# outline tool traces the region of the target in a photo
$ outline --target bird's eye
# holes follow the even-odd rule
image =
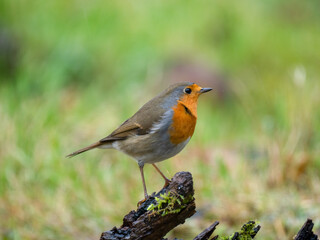
[[[185,93],[189,94],[193,91],[189,88],[185,88],[184,91]]]

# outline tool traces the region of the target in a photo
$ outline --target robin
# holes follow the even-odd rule
[[[172,157],[179,153],[186,145],[192,136],[196,125],[197,117],[197,107],[198,97],[203,93],[211,91],[211,88],[203,88],[194,83],[187,82],[183,82],[172,85],[144,105],[130,118],[124,122],[108,136],[91,145],[69,154],[67,157],[72,157],[89,150],[97,148],[108,149],[116,149],[130,156],[136,160],[139,166],[143,185],[145,200],[148,198],[144,175],[143,168],[146,163],[152,164],[155,169],[162,177],[165,181],[165,186],[169,185],[170,181],[160,170],[155,164],[156,163]]]

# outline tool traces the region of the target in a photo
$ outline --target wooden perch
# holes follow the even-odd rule
[[[186,219],[192,216],[195,212],[194,193],[192,175],[188,172],[178,172],[173,178],[169,185],[156,194],[153,194],[150,198],[140,205],[136,211],[132,211],[124,217],[122,226],[119,228],[114,227],[112,230],[102,233],[100,240],[140,239],[151,240],[161,239],[172,229],[178,225],[184,223]],[[150,206],[154,206],[153,210],[150,210]],[[161,206],[155,207],[161,202]]]
[[[102,233],[100,240],[118,240],[122,239],[131,240],[165,240],[163,238],[167,233],[178,225],[184,223],[186,219],[190,217],[196,212],[195,208],[193,182],[192,175],[188,172],[177,172],[169,185],[156,194],[154,193],[152,196],[139,206],[137,210],[133,210],[124,217],[122,226],[118,228],[115,227],[108,231]],[[235,233],[228,237],[223,237],[223,239],[233,240],[248,239],[253,239],[261,228],[254,221],[250,221],[243,225],[240,231]],[[312,231],[313,225],[312,220],[308,219],[294,239],[297,240],[318,240],[318,237]],[[193,239],[196,240],[214,240],[221,239],[218,235],[210,238],[219,223],[217,221]]]
[[[188,172],[177,172],[169,185],[156,194],[154,194],[147,200],[138,207],[138,209],[130,212],[124,217],[122,226],[118,228],[115,227],[109,231],[103,232],[101,236],[100,240],[118,240],[122,239],[135,240],[141,239],[146,240],[161,240],[167,233],[178,225],[184,223],[186,219],[192,216],[195,212],[194,192],[192,175]],[[235,240],[249,228],[252,239],[260,228],[260,226],[256,227],[254,222],[250,221],[242,227],[240,233],[235,233],[232,239]],[[197,240],[208,240],[214,231],[219,222],[215,222],[201,233],[193,239]],[[219,237],[217,236],[211,239],[216,239]]]

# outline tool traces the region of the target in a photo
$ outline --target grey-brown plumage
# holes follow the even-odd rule
[[[98,148],[104,145],[110,144],[115,141],[120,141],[125,139],[129,136],[136,135],[143,135],[149,133],[153,125],[158,122],[167,110],[168,107],[172,107],[183,93],[182,89],[187,86],[193,84],[189,82],[184,82],[172,85],[167,89],[141,107],[132,117],[128,119],[124,122],[115,130],[111,134],[95,143],[71,153],[66,157],[72,157],[92,149]],[[175,96],[169,100],[165,97],[169,95]]]

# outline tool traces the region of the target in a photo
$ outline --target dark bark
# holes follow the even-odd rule
[[[195,236],[194,240],[208,240],[214,231],[216,227],[219,223],[217,220],[216,222],[211,225],[211,226],[206,229],[196,237]]]
[[[143,239],[145,240],[150,239],[154,240],[163,238],[167,233],[178,225],[184,223],[186,219],[192,216],[195,212],[194,193],[192,175],[188,172],[178,172],[173,178],[170,184],[159,192],[152,196],[139,206],[137,210],[132,211],[124,217],[122,226],[119,228],[114,227],[112,230],[102,233],[100,240],[139,239]],[[170,192],[173,197],[179,201],[174,201],[174,205],[169,208],[169,213],[165,214],[163,209],[166,209],[166,204],[159,209],[148,210],[148,207],[152,204],[156,205],[157,203],[155,197],[160,198],[160,194],[167,194]]]
[[[313,227],[314,225],[311,219],[307,219],[307,220],[299,231],[297,235],[295,236],[294,240],[317,240],[319,239],[318,236],[313,233]]]
[[[184,223],[186,219],[192,216],[195,212],[194,192],[192,175],[188,172],[177,172],[169,185],[156,194],[155,193],[139,206],[137,210],[133,210],[124,217],[122,226],[118,228],[116,227],[108,231],[102,233],[100,240],[118,240],[122,239],[133,240],[165,240],[163,238],[167,233],[178,225]],[[260,229],[260,225],[256,225],[255,221],[249,221],[248,223],[244,224],[240,231],[231,235],[228,239],[234,240],[254,238]],[[317,235],[315,235],[312,231],[314,225],[311,219],[308,219],[295,237],[294,240],[319,240]],[[219,222],[215,222],[193,239],[195,240],[209,240]],[[220,239],[217,235],[210,239],[215,240]],[[158,205],[160,201],[162,205]]]

